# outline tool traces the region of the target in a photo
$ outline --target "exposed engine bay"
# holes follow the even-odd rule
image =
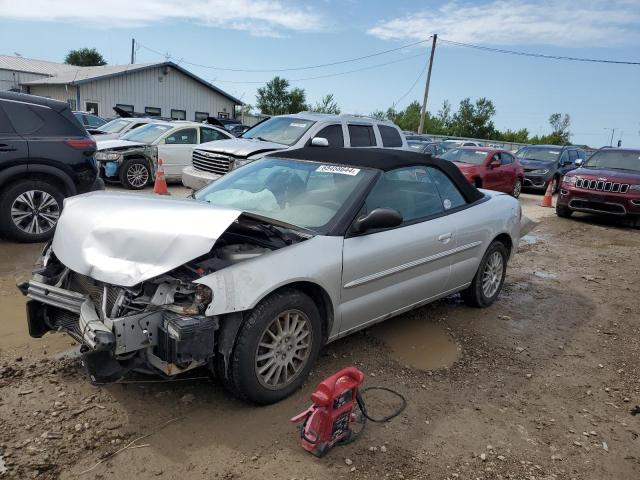
[[[196,281],[236,263],[250,260],[276,250],[305,240],[311,236],[303,232],[270,223],[255,217],[242,214],[217,239],[209,252],[168,271],[131,286],[113,285],[73,271],[59,260],[50,244],[46,247],[31,281],[19,287],[30,299],[27,305],[30,335],[38,338],[50,331],[65,331],[82,345],[83,362],[93,383],[106,383],[118,380],[130,370],[172,376],[206,364],[217,354],[217,333],[225,316],[206,316],[207,305],[215,301],[211,288]]]

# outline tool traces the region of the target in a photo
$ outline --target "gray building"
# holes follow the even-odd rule
[[[119,107],[125,111],[145,113],[150,116],[162,116],[177,119],[201,121],[208,116],[219,118],[234,118],[236,105],[243,105],[241,101],[172,62],[120,65],[109,65],[94,67],[79,67],[14,57],[0,56],[0,89],[18,89],[24,92],[68,102],[74,110],[90,111],[104,117],[117,116],[112,107]]]

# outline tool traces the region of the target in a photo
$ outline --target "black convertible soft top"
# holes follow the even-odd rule
[[[365,168],[371,168],[386,171],[409,166],[431,166],[442,170],[456,185],[468,202],[472,203],[484,197],[482,193],[473,186],[469,182],[452,162],[434,157],[429,154],[420,153],[402,150],[396,150],[376,148],[351,148],[329,147],[307,147],[272,153],[267,156],[285,159],[301,160]]]

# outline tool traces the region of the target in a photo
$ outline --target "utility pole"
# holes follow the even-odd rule
[[[613,139],[616,128],[610,128],[604,127],[605,130],[611,130],[610,146],[614,145],[613,144]]]
[[[133,64],[135,63],[135,40],[136,39],[132,38],[131,49],[131,59],[130,63]]]
[[[428,72],[426,81],[424,97],[422,106],[419,126],[418,130],[418,134],[422,134],[423,132],[425,121],[427,101],[429,92],[430,80],[432,69],[433,62],[437,39],[437,34],[434,34],[433,37],[431,50],[429,62]]]

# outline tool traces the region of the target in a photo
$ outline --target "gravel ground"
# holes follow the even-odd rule
[[[132,377],[108,387],[91,387],[72,351],[71,338],[57,334],[34,340],[27,337],[22,298],[14,286],[17,279],[26,278],[41,245],[0,244],[0,478],[203,478],[310,479],[331,478],[450,479],[640,479],[640,416],[631,413],[640,403],[640,309],[637,301],[640,277],[640,232],[586,216],[568,220],[556,218],[552,210],[538,207],[541,196],[523,194],[521,200],[526,215],[539,223],[523,240],[510,267],[502,296],[491,308],[480,310],[465,307],[455,295],[328,346],[301,392],[276,405],[260,408],[236,401],[202,370],[179,382],[158,382],[152,377]],[[288,419],[308,406],[310,393],[319,381],[346,365],[355,365],[367,374],[365,385],[384,385],[404,393],[409,405],[401,416],[384,425],[370,424],[356,442],[334,449],[324,459],[316,459],[300,448],[298,432]],[[381,416],[395,406],[394,398],[372,393],[367,397],[370,413]],[[172,188],[177,196],[186,196],[184,189]]]

